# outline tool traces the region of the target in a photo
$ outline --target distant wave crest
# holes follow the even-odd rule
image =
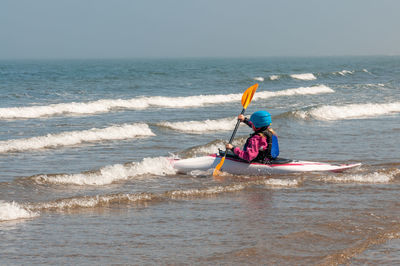
[[[109,112],[116,109],[144,109],[152,107],[171,108],[192,108],[205,106],[211,104],[229,103],[241,100],[242,93],[235,94],[202,95],[182,97],[167,97],[161,96],[145,97],[141,97],[130,99],[104,99],[90,102],[74,103],[76,102],[55,104],[40,106],[0,108],[0,119],[27,119],[60,115],[88,115]],[[265,91],[257,92],[254,99],[263,99],[271,97],[300,94],[315,94],[320,93],[333,92],[333,90],[323,85],[311,87],[285,90],[275,92]]]
[[[284,96],[305,95],[321,94],[326,93],[332,93],[335,91],[333,90],[327,86],[323,85],[315,85],[317,86],[306,87],[302,87],[284,90],[274,92],[266,91],[258,92],[254,95],[254,99],[266,99],[272,97]]]
[[[270,75],[269,79],[272,81],[280,79],[280,76],[278,75]]]
[[[159,126],[164,127],[183,132],[190,133],[202,133],[211,131],[226,130],[231,130],[234,126],[238,118],[224,118],[222,119],[212,120],[198,121],[194,121],[172,122],[163,122],[156,124]]]
[[[289,76],[295,79],[304,80],[310,81],[308,80],[315,80],[317,79],[315,75],[311,73],[305,73],[301,74],[292,74]]]
[[[367,118],[385,115],[388,115],[400,112],[400,102],[395,102],[391,103],[387,103],[379,104],[374,103],[360,104],[352,104],[339,106],[334,106],[330,105],[313,108],[310,110],[302,110],[294,112],[294,116],[303,119],[313,119],[330,121],[331,120],[359,119]]]
[[[334,74],[337,74],[343,76],[354,74],[355,71],[345,70],[341,70],[343,71],[334,72]]]

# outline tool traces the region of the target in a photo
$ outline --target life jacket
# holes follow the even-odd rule
[[[279,150],[278,137],[269,130],[267,129],[263,131],[251,134],[249,138],[247,140],[244,146],[244,150],[248,149],[247,148],[248,143],[249,139],[255,135],[259,135],[266,138],[267,140],[267,148],[266,150],[260,149],[258,154],[256,158],[251,161],[254,162],[263,162],[263,163],[276,159],[279,155]]]

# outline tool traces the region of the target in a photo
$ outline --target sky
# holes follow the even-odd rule
[[[26,59],[125,58],[235,57],[300,56],[392,55],[400,55],[400,1],[395,0],[229,0],[0,0],[0,59]]]

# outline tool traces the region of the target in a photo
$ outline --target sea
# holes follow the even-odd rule
[[[350,57],[193,58],[74,60],[0,60],[0,265],[150,265],[276,265],[400,265],[400,56]],[[272,116],[272,128],[278,133],[281,158],[334,163],[362,163],[360,167],[340,173],[318,172],[255,176],[222,174],[217,178],[212,177],[212,170],[177,173],[170,163],[174,159],[198,157],[218,152],[229,140],[242,107],[241,98],[244,91],[257,82],[259,87],[246,111],[247,116],[258,110],[268,110]],[[242,146],[252,130],[242,124],[234,140],[235,145]]]

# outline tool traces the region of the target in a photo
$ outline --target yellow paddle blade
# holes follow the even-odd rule
[[[225,157],[226,156],[222,157],[220,163],[218,164],[214,170],[213,175],[214,176],[218,176],[220,172],[220,170],[223,164],[224,164]]]
[[[249,105],[255,93],[257,88],[258,88],[258,84],[257,83],[247,89],[242,96],[242,98],[241,102],[244,109],[246,109],[248,105]]]

